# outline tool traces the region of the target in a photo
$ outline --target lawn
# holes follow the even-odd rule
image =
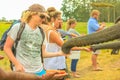
[[[98,60],[99,64],[103,69],[103,71],[92,71],[91,62],[91,52],[89,52],[81,51],[81,56],[77,66],[77,70],[80,74],[80,78],[73,78],[72,76],[72,80],[120,80],[120,54],[116,55],[112,55],[110,54],[111,50],[102,50],[100,55],[98,56]],[[3,51],[0,51],[0,55],[2,55],[6,58],[5,59],[0,61],[0,67],[7,71],[10,71],[9,64],[9,63],[8,59]],[[81,34],[85,34],[87,33],[86,29],[87,31],[87,26],[86,28],[87,23],[85,22],[79,22],[76,27],[76,31],[77,29]],[[1,36],[5,30],[9,27],[10,24],[2,23],[0,23],[0,39],[1,37]],[[68,58],[66,59],[69,71],[69,73],[71,73],[70,70],[70,61],[72,61]],[[66,25],[66,24],[64,22],[63,27],[64,30]],[[107,26],[112,25],[112,23],[108,23],[110,24],[107,24]]]

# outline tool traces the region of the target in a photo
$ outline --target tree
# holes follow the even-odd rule
[[[1,21],[6,21],[6,18],[4,17],[2,17]]]
[[[88,14],[89,10],[87,8],[88,4],[86,4],[86,0],[63,0],[62,6],[61,10],[63,11],[63,16],[64,20],[66,20],[70,18],[74,18],[78,21],[86,21],[87,18],[88,20],[88,16],[85,15]]]
[[[62,4],[62,8],[61,9],[63,12],[63,19],[66,20],[70,18],[74,18],[78,21],[88,21],[89,16],[90,17],[89,15],[91,11],[91,10],[96,9],[100,11],[101,13],[100,19],[98,20],[103,21],[115,22],[113,21],[119,16],[120,12],[119,8],[120,6],[120,0],[63,0]],[[103,3],[101,4],[94,4],[94,6],[90,5],[93,3]],[[99,6],[105,6],[103,7],[97,7]]]

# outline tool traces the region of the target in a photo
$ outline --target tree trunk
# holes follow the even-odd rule
[[[71,39],[65,42],[62,47],[62,51],[65,53],[69,53],[71,48],[76,46],[79,47],[90,45],[101,43],[109,41],[120,38],[120,23],[119,23],[115,24],[115,25],[105,29],[98,32],[93,33],[85,36],[74,38]]]

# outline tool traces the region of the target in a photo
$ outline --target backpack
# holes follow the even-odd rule
[[[12,49],[14,56],[16,56],[16,48],[21,37],[21,35],[25,27],[25,23],[21,22],[20,25],[20,27],[17,34],[17,37],[14,44],[15,44]],[[40,26],[39,29],[42,35],[43,39],[42,43],[43,45],[43,43],[45,36],[45,35],[42,28]],[[11,70],[13,70],[13,66],[14,66],[10,60],[10,66]],[[41,58],[42,64],[43,62],[42,49],[41,47]],[[41,46],[42,48],[42,44]]]
[[[17,20],[13,22],[9,28],[10,29],[8,29],[4,32],[0,41],[0,50],[3,51],[3,48],[7,38],[7,34],[10,30],[14,24],[22,22],[19,20]]]

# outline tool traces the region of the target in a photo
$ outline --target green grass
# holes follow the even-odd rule
[[[98,61],[100,65],[103,69],[103,71],[98,71],[100,72],[94,71],[92,71],[91,62],[91,52],[89,52],[81,51],[81,57],[79,61],[77,66],[77,70],[80,74],[80,78],[73,78],[72,76],[72,80],[120,80],[120,54],[118,55],[112,55],[110,54],[111,50],[102,50],[100,55],[98,57]],[[9,61],[4,52],[2,51],[0,51],[0,55],[2,55],[6,58],[5,59],[0,61],[0,67],[7,71],[9,71],[10,70],[9,65]],[[87,33],[86,29],[87,31],[87,26],[86,28],[87,23],[86,23],[81,22],[77,24],[76,29],[78,31],[81,33],[85,33],[85,34]],[[0,23],[0,38],[1,36],[6,29],[8,29],[10,24]],[[68,58],[66,59],[69,71],[70,71],[70,61],[72,61]],[[64,23],[63,29],[65,29],[66,23]],[[112,23],[108,24],[107,25],[107,26],[112,25]]]
[[[8,29],[11,24],[9,24],[5,22],[0,22],[0,39],[2,35],[2,34]]]

